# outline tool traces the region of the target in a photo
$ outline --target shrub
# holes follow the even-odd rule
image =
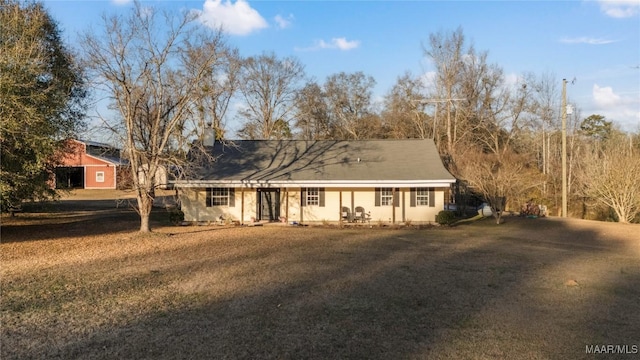
[[[437,214],[436,218],[436,222],[441,225],[448,225],[452,224],[455,220],[455,214],[453,211],[443,210]]]
[[[168,210],[169,214],[169,220],[172,224],[177,225],[183,222],[184,220],[184,212],[177,208],[172,208]]]

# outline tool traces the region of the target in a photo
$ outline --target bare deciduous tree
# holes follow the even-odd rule
[[[378,120],[378,119],[370,117],[372,104],[372,90],[375,85],[375,81],[372,76],[367,76],[361,72],[349,74],[342,72],[328,77],[325,83],[324,87],[329,106],[330,112],[336,127],[338,137],[342,139],[359,139],[366,138],[369,131],[368,127],[367,120]]]
[[[592,143],[591,151],[585,154],[583,166],[582,181],[584,185],[584,194],[611,208],[616,214],[619,222],[626,223],[631,222],[640,211],[640,153],[637,148],[630,146],[630,139],[622,134],[611,135],[610,139],[604,142],[599,141]]]
[[[429,138],[433,135],[432,130],[431,117],[428,116],[425,109],[428,103],[424,94],[424,86],[421,79],[414,77],[408,72],[397,78],[396,82],[384,98],[384,105],[383,118],[385,125],[389,132],[389,137],[398,139],[407,138],[419,138],[424,139]]]
[[[483,196],[490,205],[497,224],[500,224],[502,215],[508,202],[517,202],[530,190],[538,186],[541,181],[540,174],[526,154],[517,154],[512,151],[505,151],[498,154],[492,153],[485,153],[478,147],[468,149],[456,155],[456,165],[458,173],[464,178],[472,189]]]
[[[195,89],[199,93],[196,97],[196,115],[199,121],[199,128],[211,128],[215,135],[216,140],[220,140],[225,138],[226,124],[225,118],[231,101],[239,88],[240,82],[240,73],[242,62],[237,49],[228,46],[222,43],[221,37],[218,41],[211,42],[206,46],[214,46],[211,50],[219,53],[216,63],[211,67],[211,73],[204,77],[200,86]]]
[[[242,72],[240,90],[243,96],[245,108],[239,111],[239,116],[245,120],[245,126],[239,131],[242,137],[252,139],[278,139],[291,137],[290,123],[294,114],[295,99],[301,82],[304,77],[304,66],[296,59],[292,57],[280,59],[273,53],[248,58],[244,62]]]
[[[96,86],[108,94],[118,115],[117,122],[105,118],[105,123],[122,142],[132,169],[132,178],[137,197],[137,210],[141,218],[140,232],[151,231],[149,219],[155,195],[156,177],[162,167],[186,168],[186,140],[196,137],[197,123],[188,123],[193,119],[201,86],[210,80],[215,73],[215,65],[220,59],[221,36],[219,32],[213,32],[200,26],[194,13],[160,13],[155,9],[136,2],[129,16],[103,16],[103,23],[99,32],[85,32],[82,41],[86,65]]]
[[[498,66],[487,62],[488,52],[476,53],[474,48],[470,47],[465,55],[460,67],[462,72],[455,96],[459,99],[455,104],[455,109],[451,141],[454,147],[465,146],[470,143],[476,143],[482,132],[487,122],[487,115],[492,113],[491,108],[496,106],[494,100],[503,84],[502,69]]]
[[[446,149],[447,153],[451,154],[453,150],[452,121],[452,113],[453,99],[457,98],[457,93],[460,86],[465,48],[465,39],[462,28],[460,27],[455,31],[447,33],[443,32],[429,34],[429,47],[423,46],[423,52],[427,57],[431,59],[436,70],[435,81],[435,93],[432,97],[435,99],[442,100],[446,110],[445,119],[446,128],[445,126]],[[440,138],[437,132],[434,138]],[[457,120],[454,116],[453,121]]]
[[[309,140],[317,140],[330,139],[335,130],[330,118],[326,99],[322,88],[315,82],[308,82],[298,93],[296,97],[296,127],[300,129],[302,138]]]
[[[552,152],[551,147],[556,145],[557,142],[551,142],[553,134],[559,133],[559,127],[557,122],[560,118],[560,96],[555,75],[548,73],[538,76],[531,74],[527,74],[526,84],[534,90],[530,93],[530,110],[531,116],[525,125],[529,128],[530,134],[530,138],[526,146],[530,146],[532,151],[535,149],[537,165],[545,178],[542,185],[541,192],[542,196],[554,200],[556,194],[550,191],[555,189],[555,183],[551,182],[556,171],[551,172],[551,167],[552,161],[551,156]]]

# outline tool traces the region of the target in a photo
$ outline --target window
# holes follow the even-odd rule
[[[375,188],[375,207],[382,206],[399,206],[399,192],[400,194],[399,188],[395,188],[395,192],[393,188]]]
[[[391,188],[381,188],[380,193],[380,202],[381,206],[391,206],[393,203],[393,192]]]
[[[225,206],[229,205],[230,192],[228,188],[208,188],[207,191],[207,207],[216,206]]]
[[[419,206],[428,206],[429,204],[429,189],[427,188],[417,188],[416,193],[416,205]]]
[[[308,205],[314,206],[325,207],[325,188],[301,188],[301,206],[310,206]]]
[[[102,171],[98,172],[96,172],[96,182],[103,183],[105,180],[105,173]]]
[[[307,188],[306,203],[308,205],[319,205],[319,198],[320,200],[319,192],[319,188]]]
[[[411,207],[420,206],[424,206],[435,207],[435,188],[411,188],[411,192],[410,205]]]

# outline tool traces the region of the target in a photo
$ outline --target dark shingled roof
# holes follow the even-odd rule
[[[456,179],[443,167],[441,159],[432,140],[408,139],[404,140],[353,140],[349,141],[327,140],[314,141],[294,140],[236,140],[225,143],[216,142],[209,150],[216,160],[203,168],[192,180],[217,181],[309,181],[359,181],[363,180],[386,181],[438,180],[443,181]]]

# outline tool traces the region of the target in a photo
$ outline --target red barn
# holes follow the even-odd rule
[[[62,188],[106,189],[117,189],[118,170],[127,162],[120,158],[120,150],[107,144],[90,141],[74,140],[69,140],[68,151],[64,154],[61,165],[56,168],[55,177],[55,188]]]

